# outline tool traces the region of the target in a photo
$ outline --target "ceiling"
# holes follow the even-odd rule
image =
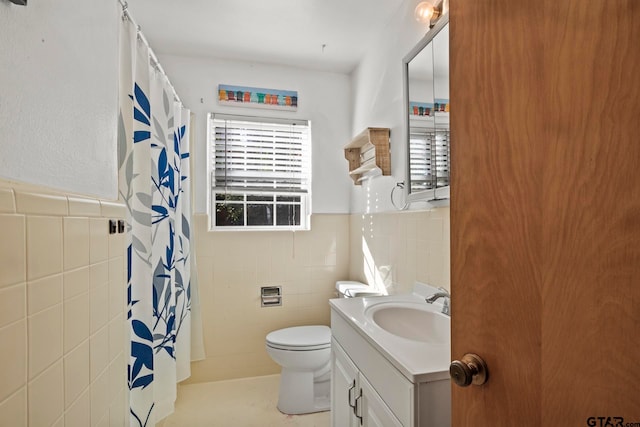
[[[325,71],[348,73],[353,70],[380,30],[386,26],[404,0],[164,0],[127,0],[130,13],[157,54],[169,54],[221,58],[300,67]]]

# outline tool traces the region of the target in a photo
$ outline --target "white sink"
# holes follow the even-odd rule
[[[410,340],[438,344],[447,344],[450,339],[450,318],[442,313],[434,311],[433,307],[425,302],[383,302],[366,308],[364,313],[366,318],[388,333]]]
[[[439,291],[436,287],[415,283],[413,293],[371,297],[331,299],[332,332],[335,337],[341,337],[343,343],[353,337],[352,333],[358,334],[385,357],[398,371],[414,384],[432,381],[449,380],[448,368],[451,360],[450,341],[450,318],[442,313],[443,305],[438,301],[432,304],[426,303],[425,298]]]

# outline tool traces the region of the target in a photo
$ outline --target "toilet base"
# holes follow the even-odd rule
[[[314,381],[314,372],[304,372],[288,370],[283,368],[282,370],[279,391],[279,397],[277,407],[281,413],[295,415],[326,411],[330,409],[330,379],[326,379],[324,375]]]

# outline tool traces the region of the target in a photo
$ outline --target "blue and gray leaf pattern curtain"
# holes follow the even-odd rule
[[[130,328],[130,357],[128,367],[128,382],[130,393],[130,426],[152,426],[173,411],[176,394],[176,383],[190,376],[191,346],[191,289],[193,273],[191,267],[191,203],[189,159],[189,124],[190,112],[174,100],[173,91],[163,73],[151,66],[148,46],[138,38],[137,29],[129,20],[123,20],[120,41],[120,81],[119,192],[128,209],[128,317]]]

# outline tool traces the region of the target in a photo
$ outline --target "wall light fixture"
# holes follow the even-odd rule
[[[445,5],[445,0],[441,0],[434,5],[429,1],[423,1],[419,3],[416,7],[414,11],[414,15],[416,20],[421,23],[429,25],[429,28],[432,28],[443,13],[446,12],[444,9],[447,5]]]

